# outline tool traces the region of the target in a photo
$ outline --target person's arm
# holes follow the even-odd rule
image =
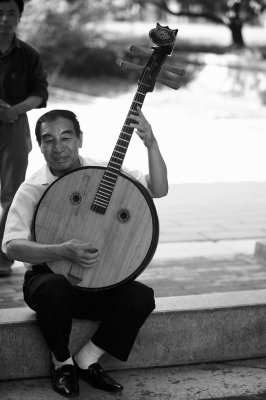
[[[4,235],[2,243],[2,251],[11,259],[24,262],[30,264],[40,264],[51,261],[55,261],[65,259],[85,267],[92,267],[98,262],[98,252],[89,244],[76,239],[70,240],[60,244],[40,244],[35,242],[32,238],[32,230],[34,213],[41,195],[45,189],[42,185],[42,193],[39,186],[28,181],[23,183],[17,192],[10,207],[6,222]]]
[[[148,154],[149,174],[147,177],[148,188],[149,188],[153,196],[157,198],[165,196],[168,192],[168,188],[167,169],[166,165],[160,151],[158,143],[153,133],[151,126],[144,116],[142,112],[138,106],[138,116],[131,114],[129,118],[137,122],[135,123],[131,123],[131,127],[136,128],[136,132],[143,141],[145,146],[147,147]]]
[[[42,264],[47,262],[56,261],[64,259],[77,264],[83,267],[92,267],[96,265],[99,259],[99,254],[96,249],[92,249],[89,243],[85,243],[75,239],[59,244],[40,244],[32,241],[21,239],[12,239],[7,244],[7,256],[11,259],[32,264]]]
[[[32,109],[46,107],[48,96],[48,89],[47,91],[48,84],[47,79],[47,75],[43,67],[42,61],[40,56],[38,52],[34,49],[27,48],[27,63],[24,63],[21,61],[24,66],[24,71],[26,78],[26,85],[25,92],[19,103],[15,104],[9,104],[0,98],[0,121],[11,123],[15,121],[20,115],[32,110]]]
[[[15,105],[11,106],[8,103],[1,101],[0,116],[0,120],[7,123],[11,123],[15,121],[19,116],[21,114],[23,114],[33,109],[38,107],[43,101],[42,97],[38,96],[28,96],[25,100]]]

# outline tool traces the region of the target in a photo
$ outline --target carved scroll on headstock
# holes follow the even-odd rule
[[[169,48],[167,52],[169,56],[172,52],[175,42],[178,31],[178,29],[173,30],[171,29],[167,26],[163,27],[158,22],[155,28],[149,31],[149,36],[153,43],[159,47],[164,46],[162,47]]]
[[[131,44],[130,50],[132,53],[141,57],[145,57],[149,56],[148,62],[144,65],[139,64],[123,60],[117,60],[117,63],[124,69],[128,69],[143,70],[139,82],[143,83],[143,79],[145,80],[145,84],[147,88],[146,92],[152,91],[156,81],[176,90],[179,88],[179,83],[175,80],[167,79],[161,74],[164,72],[169,72],[176,75],[183,76],[185,72],[184,69],[173,67],[164,63],[167,57],[171,55],[174,47],[178,29],[171,29],[167,26],[163,26],[157,23],[156,27],[149,32],[149,36],[155,46],[148,50],[142,48]]]

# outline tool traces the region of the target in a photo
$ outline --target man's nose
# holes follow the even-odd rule
[[[3,13],[5,14],[0,15],[0,22],[5,23],[7,23],[8,19],[8,18],[7,14]]]
[[[64,150],[64,146],[63,144],[59,142],[55,142],[53,147],[53,151],[57,153],[59,153],[63,151]]]

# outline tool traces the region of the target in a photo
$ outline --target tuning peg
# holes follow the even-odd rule
[[[131,69],[138,70],[143,69],[143,66],[138,64],[133,63],[119,59],[115,61],[117,62],[116,63],[123,69]]]
[[[185,75],[185,71],[184,69],[172,67],[166,64],[164,64],[164,67],[163,65],[162,70],[170,72],[176,74],[180,76],[184,76]]]
[[[141,56],[150,56],[152,52],[153,51],[148,51],[145,49],[144,51],[144,49],[134,45],[131,45],[130,48],[130,50],[133,54]]]
[[[180,86],[179,86],[177,82],[171,80],[165,79],[158,77],[156,80],[156,81],[169,87],[173,89],[178,90]]]
[[[130,45],[130,50],[133,54],[141,56],[150,56],[152,52],[153,51],[147,51],[147,50],[134,45]],[[185,74],[185,70],[181,68],[171,67],[170,65],[166,64],[163,65],[162,70],[163,70],[182,76]]]

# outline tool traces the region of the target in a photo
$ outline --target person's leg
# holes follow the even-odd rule
[[[155,307],[154,294],[153,289],[137,281],[134,281],[109,291],[110,293],[103,294],[103,300],[106,295],[107,301],[101,304],[104,315],[98,330],[95,333],[92,338],[93,343],[115,357],[123,361],[127,360],[140,328]]]
[[[10,207],[14,196],[21,183],[25,180],[25,176],[28,163],[28,147],[26,139],[22,132],[17,131],[15,126],[11,126],[14,124],[0,124],[0,176],[1,188],[0,199],[1,203],[0,224],[0,243],[2,244],[3,235],[7,216]],[[8,259],[5,254],[1,250],[1,245],[0,248],[0,277],[10,273],[10,268],[14,261]]]
[[[59,393],[66,397],[74,397],[79,395],[79,385],[73,361],[69,351],[69,339],[72,323],[72,311],[73,297],[75,293],[71,285],[64,276],[52,273],[46,266],[34,266],[34,270],[26,272],[23,288],[25,301],[36,313],[38,323],[52,356],[52,363],[51,374],[53,389]]]
[[[23,289],[25,302],[36,312],[36,317],[41,331],[49,349],[57,361],[62,362],[70,358],[69,345],[69,340],[72,324],[73,297],[75,297],[75,293],[72,286],[64,276],[52,273],[46,266],[34,266],[34,271],[26,271]]]
[[[124,387],[113,380],[103,369],[98,363],[100,356],[106,352],[124,361],[127,359],[135,340],[139,330],[148,316],[155,309],[154,294],[152,289],[138,282],[132,282],[114,289],[97,293],[92,293],[84,291],[78,291],[77,302],[74,309],[74,315],[81,318],[86,318],[101,321],[100,325],[90,341],[84,345],[74,357],[80,375],[89,383],[93,386],[108,391],[119,391]]]

